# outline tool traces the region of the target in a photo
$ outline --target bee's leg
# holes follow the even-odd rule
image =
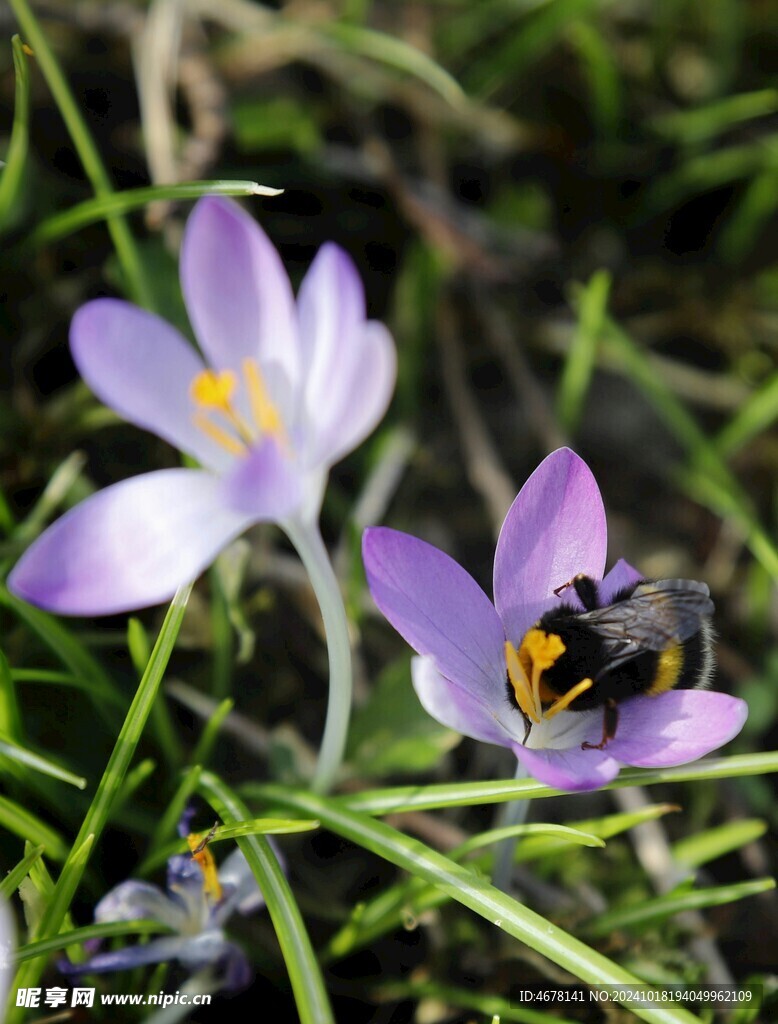
[[[583,574],[579,574],[573,579],[572,584],[578,597],[586,611],[592,611],[600,607],[599,595],[597,584],[592,578]]]
[[[586,741],[582,743],[582,749],[592,749],[603,750],[609,741],[615,738],[618,725],[619,714],[617,702],[612,699],[608,699],[604,706],[603,717],[603,729],[601,742],[598,744],[593,744]]]

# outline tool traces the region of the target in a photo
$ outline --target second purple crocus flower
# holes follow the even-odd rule
[[[377,424],[390,400],[395,378],[395,348],[384,325],[367,319],[361,278],[347,254],[331,242],[321,248],[304,279],[296,301],[280,258],[258,223],[234,203],[210,196],[199,201],[188,219],[181,252],[181,285],[200,353],[172,326],[154,314],[117,299],[96,299],[77,311],[71,327],[71,350],[78,369],[95,394],[124,418],[151,431],[196,460],[202,468],[164,469],[112,485],[73,509],[54,524],[26,551],[7,581],[12,592],[45,609],[68,615],[105,615],[162,603],[206,568],[229,542],[257,521],[267,520],[310,532],[317,520],[329,467],[357,446]]]
[[[425,709],[440,722],[470,737],[511,748],[527,772],[545,784],[564,790],[590,790],[613,780],[622,765],[664,767],[693,761],[730,740],[740,731],[747,715],[746,703],[729,695],[702,690],[673,690],[654,696],[639,695],[621,703],[617,735],[601,749],[602,711],[562,711],[533,725],[525,745],[526,721],[509,696],[506,675],[506,640],[516,648],[541,615],[563,599],[553,592],[580,573],[599,581],[600,601],[606,605],[620,589],[642,577],[624,561],[619,561],[603,579],[607,541],[604,507],[596,482],[586,464],[569,449],[560,449],[548,457],[529,478],[508,512],[498,540],[494,566],[494,605],[464,568],[436,548],[407,534],[384,528],[366,530],[363,552],[371,593],[380,610],[419,655],[412,663],[413,684]]]

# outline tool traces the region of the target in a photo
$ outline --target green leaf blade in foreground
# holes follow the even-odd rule
[[[30,812],[5,796],[0,795],[0,827],[5,829],[36,845],[42,845],[47,856],[52,859],[63,862],[67,854],[67,848],[60,835]]]
[[[278,196],[283,190],[261,185],[255,181],[243,180],[205,180],[172,184],[148,186],[96,197],[78,204],[43,221],[31,234],[28,241],[33,248],[57,241],[72,233],[101,220],[132,212],[155,201],[195,200],[205,195],[240,196]]]
[[[300,1018],[301,1024],[335,1024],[320,969],[295,898],[270,844],[262,835],[254,834],[239,837],[237,841],[253,872],[265,899],[288,971]],[[203,772],[200,782],[200,790],[229,828],[249,820],[250,814],[245,806],[225,784],[210,772]]]
[[[469,783],[404,786],[364,791],[335,798],[337,805],[350,810],[377,816],[406,811],[435,809],[454,806],[470,806],[483,803],[496,803],[520,799],[537,799],[566,795],[533,779],[519,780],[510,779]],[[676,767],[656,769],[624,769],[616,779],[602,787],[601,791],[660,783],[672,783],[723,779],[744,776],[756,776],[778,772],[778,750],[761,753],[707,759]],[[265,785],[250,784],[242,788],[245,794],[267,799],[268,791]]]
[[[471,871],[413,838],[404,835],[384,823],[345,809],[340,802],[305,792],[284,790],[281,786],[263,786],[265,798],[276,804],[320,819],[323,826],[416,876],[424,879],[447,892],[451,897],[587,983],[597,985],[642,985],[641,980],[533,911],[514,900]],[[699,1024],[699,1019],[679,1007],[645,1008],[629,1007],[641,1018],[653,1024]]]
[[[185,612],[191,586],[179,588],[167,612],[150,659],[128,712],[105,771],[63,868],[52,897],[42,917],[36,938],[42,940],[55,937],[60,929],[72,899],[83,875],[91,849],[97,843],[104,828],[109,819],[149,717],[177,638]],[[23,964],[17,974],[16,987],[35,987],[45,966],[44,958],[38,957]],[[11,1006],[8,1015],[8,1022],[22,1020],[20,1008]]]

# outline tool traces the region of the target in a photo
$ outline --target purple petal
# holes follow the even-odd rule
[[[619,559],[603,579],[599,587],[599,597],[602,604],[606,605],[612,602],[613,597],[621,590],[642,581],[645,577],[623,559]]]
[[[86,500],[58,520],[26,551],[8,578],[9,588],[18,596],[45,609],[70,615],[107,615],[160,603],[172,597],[178,587],[195,578],[223,548],[257,518],[227,506],[221,479],[203,470],[173,469],[150,473],[113,485]]]
[[[615,778],[621,766],[608,752],[595,750],[583,750],[578,746],[562,749],[531,749],[515,743],[513,749],[517,757],[529,774],[544,784],[564,791],[584,791],[596,789]]]
[[[260,364],[272,397],[286,417],[291,409],[291,392],[299,378],[300,356],[296,309],[290,282],[276,250],[255,220],[230,200],[207,196],[198,202],[188,220],[181,250],[181,281],[189,316],[200,345],[214,367],[218,369],[230,367],[239,371],[244,358],[256,359]]]
[[[181,954],[192,940],[186,937],[174,936],[153,939],[147,943],[127,946],[119,950],[98,954],[86,961],[78,964],[71,964],[65,961],[59,964],[61,970],[68,975],[80,975],[88,973],[106,973],[111,971],[126,970],[141,966],[181,959]]]
[[[503,628],[492,604],[472,577],[451,558],[431,545],[401,532],[385,528],[373,528],[365,531],[363,538],[363,558],[373,599],[388,620],[418,653],[432,657],[439,672],[490,706],[495,706],[505,697],[506,675]]]
[[[72,354],[80,373],[97,397],[129,421],[156,434],[210,468],[227,466],[233,457],[193,424],[195,410],[189,391],[192,380],[205,368],[202,359],[178,331],[157,316],[123,301],[112,299],[98,299],[80,308],[73,318],[70,335]]]
[[[497,745],[510,746],[524,735],[524,721],[520,713],[510,704],[504,688],[500,704],[491,707],[484,694],[452,682],[439,673],[433,660],[427,657],[414,657],[411,663],[413,684],[422,705],[429,714],[443,725],[458,732],[479,740]]]
[[[378,322],[366,322],[363,287],[355,266],[345,252],[331,242],[321,248],[301,285],[298,301],[303,362],[305,368],[304,411],[309,441],[307,456],[310,462],[332,464],[355,447],[374,427],[385,411],[392,393],[396,376],[396,352],[389,332]]]
[[[130,880],[117,886],[106,894],[95,907],[94,916],[96,922],[129,921],[139,919],[155,920],[175,930],[179,930],[184,926],[185,917],[179,905],[156,886],[145,882]]]
[[[606,525],[604,509],[597,485],[591,472],[583,461],[569,449],[562,448],[549,455],[531,475],[514,501],[505,519],[497,544],[494,571],[495,603],[509,639],[517,645],[526,631],[553,601],[553,591],[581,572],[601,580],[606,554]]]
[[[251,450],[246,457],[235,460],[235,469],[224,479],[224,494],[231,507],[238,512],[251,516],[253,520],[278,521],[283,520],[299,509],[303,501],[305,489],[299,466],[296,460],[283,453],[279,444],[272,438],[267,438]]]
[[[230,853],[219,868],[219,880],[226,893],[225,901],[215,910],[214,917],[219,924],[224,921],[235,908],[242,914],[252,913],[264,906],[265,900],[246,858],[240,850],[236,849]],[[278,852],[274,845],[274,852],[278,857]]]
[[[718,692],[684,689],[671,691],[655,696],[638,696],[619,705],[619,719],[616,737],[608,743],[607,752],[625,764],[643,767],[666,767],[690,762],[725,744],[740,732],[747,717],[748,707],[744,701]]]

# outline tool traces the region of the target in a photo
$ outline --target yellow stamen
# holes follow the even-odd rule
[[[547,720],[553,717],[561,711],[565,710],[580,694],[590,689],[593,685],[592,679],[586,678],[571,688],[568,692],[558,699],[548,708],[544,712],[544,716]]]
[[[190,834],[186,839],[193,857],[203,873],[203,885],[205,893],[215,902],[219,902],[223,895],[221,885],[218,878],[218,873],[213,855],[207,845],[207,838],[203,843],[203,836],[199,834]]]
[[[519,654],[522,664],[531,664],[531,688],[532,698],[535,708],[539,710],[542,706],[540,693],[542,673],[553,665],[564,652],[566,648],[560,637],[555,634],[548,634],[537,628],[532,628],[527,633],[522,641]]]
[[[280,440],[285,440],[286,436],[282,419],[277,408],[270,398],[263,378],[260,369],[254,360],[247,358],[243,360],[242,367],[247,385],[253,418],[262,433],[270,434]]]
[[[227,413],[232,407],[232,399],[237,386],[237,379],[234,372],[227,370],[218,372],[211,369],[207,369],[197,374],[190,386],[190,396],[196,405],[206,408],[213,408]]]
[[[219,445],[234,455],[241,456],[246,453],[246,447],[232,435],[214,423],[201,413],[196,413],[193,418],[194,424]]]
[[[516,650],[511,641],[506,641],[504,649],[508,676],[515,693],[516,699],[521,710],[527,718],[536,723],[541,722],[541,711],[539,703],[533,701],[532,690],[530,682]]]

